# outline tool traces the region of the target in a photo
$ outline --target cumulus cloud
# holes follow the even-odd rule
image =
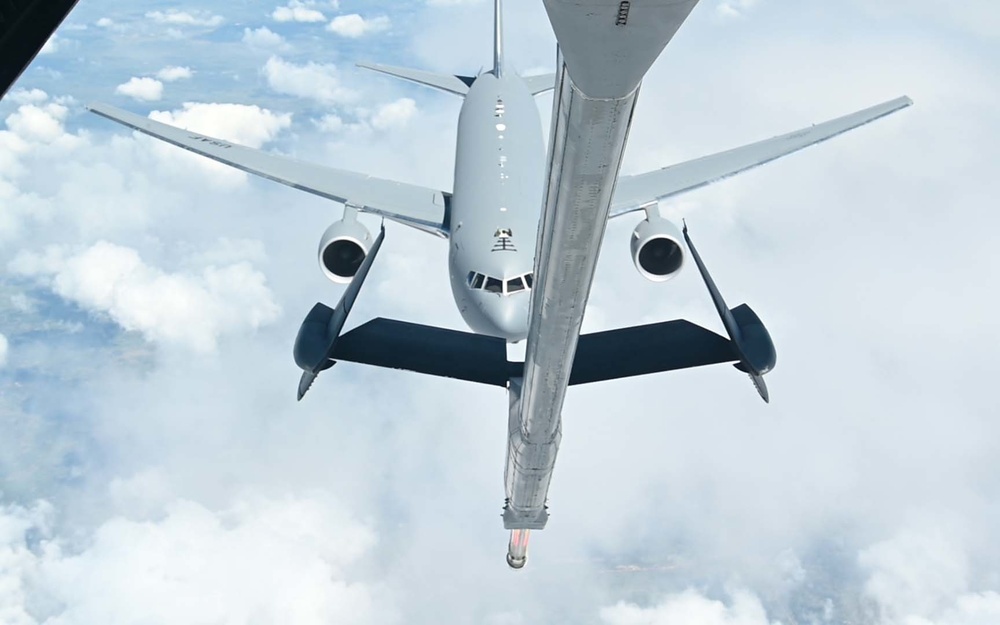
[[[42,105],[29,104],[20,106],[16,112],[7,117],[6,122],[7,126],[15,135],[28,142],[52,143],[64,136],[65,132],[63,124],[68,112],[65,106],[55,103],[50,103]]]
[[[161,99],[163,94],[163,83],[156,79],[148,77],[132,77],[128,82],[118,85],[115,90],[116,94],[124,95],[132,98],[138,101],[157,101]]]
[[[157,72],[156,77],[159,80],[166,82],[172,82],[185,79],[190,79],[193,75],[194,72],[188,67],[178,66],[168,66]]]
[[[34,174],[31,165],[38,159],[60,163],[71,157],[75,151],[87,142],[81,137],[67,132],[64,125],[69,108],[56,102],[48,102],[44,92],[33,91],[24,95],[23,100],[37,102],[33,104],[22,104],[5,119],[6,129],[0,131],[0,202],[4,208],[0,212],[0,240],[15,239],[23,234],[22,228],[27,219],[43,221],[51,214],[51,207],[42,197],[51,192],[51,185],[42,194],[22,192],[20,185],[26,180],[31,180]]]
[[[291,125],[292,115],[285,113],[276,113],[258,106],[227,103],[201,103],[185,102],[180,110],[168,111],[153,111],[148,115],[151,119],[196,132],[254,148],[259,148],[276,137],[283,130]],[[165,165],[179,172],[196,171],[206,175],[211,184],[221,187],[234,187],[245,183],[247,174],[228,166],[158,141],[148,140],[149,147]]]
[[[37,104],[48,100],[48,94],[40,89],[34,88],[29,90],[25,89],[17,89],[7,94],[6,99],[17,104]]]
[[[265,283],[265,278],[248,263],[238,263],[220,267],[208,266],[198,273],[168,273],[144,263],[136,250],[101,241],[80,252],[74,253],[62,248],[50,247],[43,255],[23,251],[9,265],[10,270],[19,275],[37,278],[50,287],[54,293],[88,310],[106,314],[125,329],[140,332],[150,341],[166,344],[177,344],[199,352],[213,351],[222,335],[251,331],[276,319],[280,311]]]
[[[0,333],[0,369],[6,366],[8,357],[9,349],[9,342],[4,334]]]
[[[326,27],[327,30],[341,36],[352,38],[359,38],[369,34],[377,33],[387,30],[390,26],[390,19],[386,16],[380,16],[373,18],[365,18],[358,14],[350,14],[334,17]]]
[[[308,23],[325,22],[326,18],[322,12],[312,7],[316,3],[307,3],[296,0],[292,0],[285,6],[275,8],[272,14],[272,19],[279,22],[304,22]]]
[[[275,138],[279,132],[291,125],[292,114],[273,112],[255,105],[247,105],[227,103],[208,103],[184,102],[181,110],[169,111],[154,111],[149,114],[151,119],[200,133],[231,141],[254,148],[258,148]]]
[[[379,130],[385,130],[403,127],[407,125],[417,112],[416,102],[410,98],[402,98],[393,102],[380,106],[373,116],[371,122],[373,127]]]
[[[261,48],[275,48],[283,46],[285,39],[280,35],[272,31],[266,27],[261,27],[256,29],[245,28],[242,41],[251,46]]]
[[[213,14],[207,11],[197,11],[191,12],[174,9],[169,9],[166,11],[150,11],[145,14],[146,17],[158,23],[171,25],[213,27],[221,25],[225,20],[222,16]]]
[[[320,64],[312,62],[300,65],[285,61],[276,56],[270,58],[263,68],[264,75],[270,87],[278,92],[311,99],[326,104],[340,104],[353,101],[358,97],[356,92],[342,85],[337,68],[332,64]]]
[[[733,592],[729,604],[716,600],[712,600],[693,590],[688,590],[682,593],[669,597],[656,606],[645,608],[630,603],[622,603],[600,610],[601,620],[609,625],[675,625],[679,624],[716,625],[772,625],[760,600],[753,594],[746,591]]]
[[[4,570],[0,607],[5,623],[144,623],[158,624],[202,622],[327,624],[381,622],[393,615],[374,587],[354,580],[349,570],[370,552],[375,540],[372,531],[345,515],[342,508],[322,493],[281,498],[243,497],[228,508],[216,511],[184,499],[172,501],[157,520],[137,520],[117,515],[100,525],[83,549],[76,549],[53,529],[54,507],[44,502],[27,507],[10,505],[0,508],[0,562]]]

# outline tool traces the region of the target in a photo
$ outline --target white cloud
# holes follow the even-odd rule
[[[166,11],[150,11],[144,15],[158,23],[174,25],[214,27],[221,25],[225,20],[221,15],[214,15],[207,11],[197,11],[191,12],[181,11],[174,9],[170,9]]]
[[[354,580],[351,571],[374,545],[374,533],[344,514],[341,507],[319,492],[306,496],[274,498],[244,496],[226,509],[214,511],[198,503],[181,499],[171,502],[156,520],[135,520],[118,515],[102,523],[80,550],[53,531],[54,508],[43,502],[28,508],[13,505],[0,508],[0,561],[4,575],[0,589],[0,616],[11,625],[43,623],[165,624],[207,622],[320,625],[330,623],[377,623],[392,619],[392,610],[374,587]],[[33,535],[40,546],[29,543]]]
[[[102,28],[112,28],[117,24],[110,18],[106,17],[102,17],[95,22],[95,25]]]
[[[67,107],[54,103],[50,103],[40,106],[29,104],[20,106],[16,112],[7,117],[6,122],[9,129],[18,136],[26,141],[33,142],[52,143],[65,136],[65,130],[63,124],[68,112]],[[2,162],[2,155],[0,155],[0,162]]]
[[[44,55],[54,54],[59,51],[61,40],[57,34],[52,34],[39,51],[39,54]]]
[[[192,77],[194,72],[188,67],[176,66],[169,66],[162,69],[156,74],[156,78],[165,82],[171,82],[179,80],[188,79]]]
[[[0,368],[5,367],[7,363],[9,350],[9,342],[4,334],[0,333]]]
[[[283,130],[291,125],[292,114],[274,112],[257,106],[227,103],[202,103],[184,102],[180,111],[152,111],[149,116],[151,119],[254,148],[258,148],[272,140]]]
[[[29,90],[23,89],[17,89],[7,94],[6,99],[18,104],[38,104],[48,99],[48,94],[40,89],[34,88]]]
[[[866,594],[879,606],[880,625],[989,625],[1000,621],[1000,593],[989,590],[974,591],[972,581],[973,566],[969,555],[960,538],[962,532],[953,526],[925,524],[917,528],[906,528],[893,537],[863,550],[859,556],[859,565],[869,573],[865,586]]]
[[[390,19],[386,16],[380,16],[367,19],[358,14],[350,14],[338,16],[331,20],[326,29],[341,36],[352,38],[359,38],[366,35],[381,32],[387,30],[390,26]]]
[[[344,129],[345,124],[342,118],[335,114],[327,114],[318,120],[314,120],[315,126],[323,132],[334,133],[339,132]]]
[[[144,263],[136,250],[101,241],[79,253],[71,253],[62,248],[50,247],[44,255],[22,252],[8,265],[11,271],[20,275],[38,278],[60,296],[88,310],[107,314],[124,329],[141,332],[149,341],[166,344],[176,344],[200,352],[212,352],[222,335],[251,331],[276,319],[280,311],[265,283],[265,278],[248,263],[238,263],[220,267],[208,265],[198,273],[168,273]]]
[[[270,87],[278,92],[312,99],[325,104],[338,104],[354,101],[357,97],[357,92],[342,86],[336,66],[332,64],[321,64],[310,62],[304,65],[298,65],[285,61],[278,57],[271,57],[263,68],[264,75]]]
[[[153,78],[145,77],[132,77],[128,82],[121,84],[116,87],[115,93],[127,96],[139,101],[157,101],[161,99],[163,94],[163,83]]]
[[[149,117],[157,121],[249,147],[259,148],[277,137],[280,132],[291,125],[292,115],[285,113],[276,113],[258,106],[227,103],[199,103],[185,102],[180,110],[150,112]],[[195,172],[203,176],[214,186],[224,188],[234,188],[246,183],[247,174],[231,167],[153,139],[142,139],[165,167],[182,176]]]
[[[757,4],[759,0],[724,0],[717,5],[716,10],[717,14],[726,18],[734,18],[745,17]]]
[[[609,625],[679,625],[683,624],[698,625],[772,625],[759,599],[751,593],[744,591],[733,592],[729,605],[720,601],[708,599],[693,589],[669,597],[657,605],[646,609],[633,604],[623,603],[600,610],[601,620]]]
[[[242,41],[251,46],[261,48],[275,48],[280,47],[285,43],[285,39],[280,35],[272,31],[266,27],[262,27],[255,29],[245,28]]]
[[[322,12],[310,6],[316,3],[307,3],[296,0],[291,0],[286,6],[275,8],[272,14],[272,19],[279,22],[304,22],[308,23],[325,22],[326,18]]]
[[[405,127],[417,112],[416,102],[410,98],[402,98],[393,102],[384,105],[379,108],[372,117],[371,123],[374,128],[380,130],[385,130]]]

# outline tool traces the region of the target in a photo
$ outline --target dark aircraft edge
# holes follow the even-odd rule
[[[0,98],[2,98],[27,67],[79,0],[2,0],[0,4],[0,81]]]

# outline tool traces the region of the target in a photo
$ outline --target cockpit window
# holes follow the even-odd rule
[[[509,295],[522,291],[531,289],[532,285],[532,274],[530,273],[505,280],[500,279],[487,276],[477,272],[470,272],[467,276],[467,283],[472,290],[485,290],[491,293]]]
[[[502,281],[496,278],[487,277],[485,285],[485,291],[493,293],[502,293],[503,287]]]
[[[524,276],[524,280],[527,288],[529,289],[533,288],[533,273],[529,273]]]

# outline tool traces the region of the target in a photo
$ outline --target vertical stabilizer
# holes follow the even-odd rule
[[[494,35],[494,64],[493,73],[498,78],[502,77],[503,67],[503,38],[502,15],[502,0],[495,0]]]

